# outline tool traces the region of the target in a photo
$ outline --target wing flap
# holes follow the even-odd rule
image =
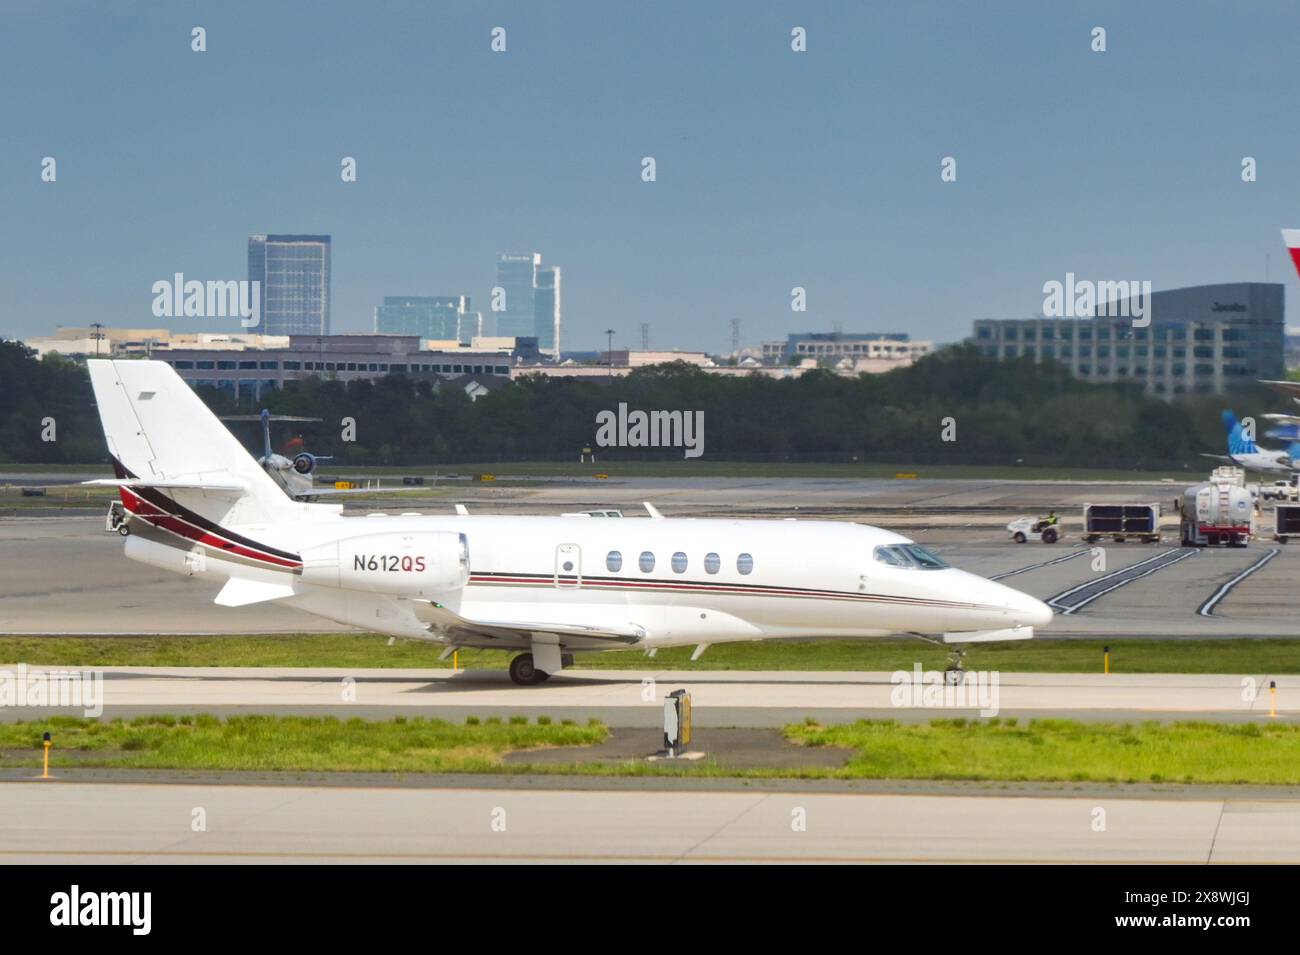
[[[531,638],[535,634],[550,634],[559,638],[562,644],[568,639],[631,645],[642,641],[646,634],[644,628],[632,624],[596,627],[587,625],[537,621],[484,621],[465,618],[438,603],[418,601],[416,611],[417,617],[429,625],[433,631],[453,642],[463,642],[480,638],[510,642]]]

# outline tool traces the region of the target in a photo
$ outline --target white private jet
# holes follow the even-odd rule
[[[293,502],[164,361],[88,361],[101,421],[117,477],[88,483],[118,486],[121,500],[110,512],[109,526],[123,535],[126,556],[160,568],[222,584],[215,602],[230,607],[273,600],[363,630],[439,642],[444,648],[473,647],[523,651],[511,661],[510,676],[519,685],[538,684],[570,663],[575,652],[696,645],[733,641],[816,637],[867,638],[907,633],[954,644],[1030,638],[1053,618],[1046,604],[1015,590],[949,566],[921,546],[886,530],[844,522],[668,519],[648,505],[649,519],[598,520],[587,516],[343,516],[341,505]]]

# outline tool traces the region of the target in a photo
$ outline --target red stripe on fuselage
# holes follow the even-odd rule
[[[155,504],[146,500],[131,488],[121,487],[120,492],[124,507],[134,515],[149,524],[191,541],[199,543],[218,551],[268,563],[281,568],[293,569],[301,566],[301,562],[288,560],[275,555],[256,550],[214,534],[162,509]]]
[[[753,585],[708,584],[666,581],[637,581],[633,580],[584,577],[579,584],[583,587],[615,589],[667,591],[689,593],[709,593],[815,599],[831,599],[922,606],[938,609],[1002,609],[964,602],[944,601],[884,594],[872,594]],[[554,587],[553,577],[480,573],[471,575],[470,584],[485,585]],[[562,583],[573,585],[579,583],[575,578],[561,575]]]

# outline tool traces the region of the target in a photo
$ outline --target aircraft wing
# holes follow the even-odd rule
[[[597,626],[541,621],[488,621],[465,618],[438,603],[419,601],[415,610],[417,618],[430,625],[434,633],[456,645],[506,649],[530,646],[534,634],[555,635],[562,647],[607,647],[612,644],[634,645],[646,636],[644,628],[632,624]]]
[[[295,499],[313,498],[318,496],[337,495],[380,494],[417,490],[420,488],[402,486],[404,487],[381,487],[340,489],[323,487],[291,493]]]
[[[1225,455],[1219,455],[1207,453],[1201,453],[1201,456],[1211,459],[1235,465],[1237,462],[1232,457]]]
[[[1300,382],[1292,381],[1259,380],[1260,383],[1268,386],[1279,393],[1289,396],[1293,398],[1300,399]]]

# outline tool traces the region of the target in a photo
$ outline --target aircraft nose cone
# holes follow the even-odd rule
[[[1046,627],[1052,620],[1054,615],[1052,609],[1045,603],[1027,594],[1013,590],[1014,597],[1008,602],[1014,614],[1015,622],[1020,625],[1030,626],[1036,629]]]

